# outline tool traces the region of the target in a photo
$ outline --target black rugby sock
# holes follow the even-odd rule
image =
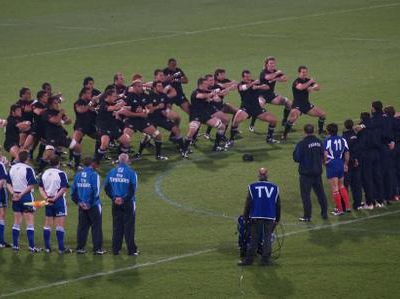
[[[156,158],[157,157],[161,155],[162,142],[158,140],[155,140]]]
[[[324,129],[325,118],[324,117],[320,117],[318,120],[318,133],[321,134],[323,133]]]
[[[184,150],[184,142],[182,137],[180,137],[176,139],[176,141],[180,150]]]
[[[269,124],[267,134],[267,139],[272,139],[273,137],[273,135],[276,125]]]
[[[293,125],[293,123],[289,121],[287,121],[285,126],[284,135],[284,136],[288,136],[287,135],[290,131]]]
[[[252,117],[251,120],[250,126],[253,127],[254,127],[255,123],[257,118],[256,117]]]
[[[230,133],[230,140],[234,140],[236,135],[238,132],[238,127],[231,126]]]
[[[45,150],[45,145],[42,143],[40,143],[37,157],[36,159],[38,160],[42,157]]]
[[[285,107],[285,109],[283,111],[283,116],[282,123],[285,124],[287,123],[287,120],[291,110]]]

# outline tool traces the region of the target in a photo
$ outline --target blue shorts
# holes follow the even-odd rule
[[[326,175],[328,179],[335,178],[343,178],[344,174],[344,164],[343,160],[338,160],[334,159],[336,160],[332,160],[327,164],[326,165]]]
[[[31,202],[35,201],[31,193],[27,193],[29,194],[25,194],[19,201],[13,201],[12,206],[12,208],[13,212],[22,213],[31,213],[35,212],[36,209],[32,206],[24,205],[24,203]]]
[[[47,205],[45,208],[45,213],[46,217],[63,217],[67,215],[67,207],[65,198],[61,198],[57,200],[56,200],[54,204],[52,205]]]
[[[0,188],[0,208],[7,208],[8,204],[8,194],[6,188],[2,188],[1,190]]]

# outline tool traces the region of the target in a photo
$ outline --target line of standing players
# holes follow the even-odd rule
[[[256,119],[269,123],[266,135],[266,143],[279,143],[273,136],[278,119],[264,108],[266,104],[284,105],[284,110],[282,124],[286,129],[281,139],[285,140],[293,124],[302,113],[319,117],[319,133],[323,132],[325,113],[320,109],[309,102],[309,93],[319,90],[319,84],[308,76],[308,69],[304,65],[299,68],[299,77],[292,83],[294,101],[274,93],[276,82],[287,82],[287,76],[276,67],[276,58],[267,56],[259,80],[253,80],[249,70],[242,71],[240,82],[229,80],[224,69],[220,69],[197,80],[197,87],[192,93],[189,101],[184,93],[182,85],[188,83],[188,79],[182,69],[178,68],[176,59],[169,59],[167,68],[155,70],[153,82],[145,82],[140,74],[133,75],[130,86],[126,86],[124,76],[120,73],[114,74],[114,81],[101,92],[94,87],[94,80],[90,77],[85,78],[78,100],[74,102],[75,121],[73,134],[70,138],[63,125],[72,124],[72,120],[61,106],[63,100],[62,93],[54,94],[49,83],[44,83],[35,100],[32,100],[31,89],[25,88],[20,89],[20,98],[11,108],[7,120],[1,123],[6,129],[4,148],[15,159],[21,149],[30,151],[32,157],[34,150],[38,147],[37,161],[39,174],[44,170],[53,156],[62,152],[64,147],[69,149],[70,166],[78,169],[80,164],[83,139],[85,135],[95,140],[94,158],[99,164],[111,145],[118,145],[119,153],[129,153],[134,132],[141,132],[142,136],[139,147],[135,155],[135,159],[140,159],[143,151],[149,144],[150,139],[154,140],[155,154],[156,160],[168,160],[162,153],[162,136],[159,127],[170,132],[169,139],[177,144],[178,149],[183,158],[187,158],[191,152],[190,145],[195,143],[201,125],[208,125],[205,137],[209,137],[211,130],[216,128],[216,136],[212,151],[224,151],[233,146],[240,122],[252,117],[251,132]],[[189,115],[188,131],[184,137],[180,130],[181,117],[173,108],[174,103]],[[232,90],[238,90],[241,100],[241,107],[236,107],[223,100]],[[230,137],[226,135],[230,124]]]
[[[351,189],[354,201],[353,206],[354,209],[367,209],[371,210],[377,207],[383,207],[385,203],[390,204],[390,201],[394,200],[398,201],[400,193],[400,115],[396,113],[393,106],[388,106],[384,107],[381,101],[374,101],[371,105],[371,112],[362,112],[360,115],[360,120],[355,126],[353,120],[346,120],[344,125],[345,129],[343,136],[347,141],[350,153],[350,158],[344,184]],[[365,203],[362,205],[362,194],[364,190]]]

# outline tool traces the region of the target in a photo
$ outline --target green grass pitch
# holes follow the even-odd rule
[[[137,219],[137,243],[141,252],[140,257],[76,255],[60,256],[56,253],[31,255],[26,250],[25,232],[21,234],[22,250],[17,254],[7,250],[0,250],[0,297],[40,298],[47,297],[72,298],[238,298],[398,298],[400,205],[394,204],[389,208],[365,212],[354,212],[339,219],[331,217],[325,224],[318,216],[318,207],[314,200],[314,221],[308,225],[296,222],[302,211],[298,187],[297,166],[290,160],[294,145],[301,137],[301,127],[307,122],[317,123],[315,119],[302,116],[287,144],[271,146],[264,143],[265,124],[257,122],[255,135],[247,131],[247,122],[242,124],[243,137],[230,152],[210,155],[211,143],[202,139],[191,160],[183,161],[174,153],[172,145],[166,143],[166,153],[172,158],[166,162],[155,162],[152,153],[147,152],[143,160],[133,165],[139,176]],[[36,93],[42,82],[50,81],[56,91],[61,90],[67,100],[64,105],[72,116],[72,106],[85,76],[92,75],[101,89],[111,82],[114,73],[120,71],[128,78],[139,71],[150,81],[154,68],[164,67],[168,58],[175,57],[191,81],[184,89],[189,96],[198,77],[221,67],[226,68],[228,77],[238,80],[242,69],[249,69],[257,76],[267,55],[277,56],[279,67],[293,79],[300,64],[308,65],[311,75],[321,83],[321,91],[312,95],[312,102],[328,111],[327,121],[343,122],[346,118],[356,119],[361,111],[368,111],[370,102],[377,98],[400,109],[399,95],[400,61],[400,3],[395,0],[349,0],[323,1],[265,0],[243,1],[230,0],[110,1],[102,0],[72,1],[2,1],[0,12],[0,118],[6,118],[10,104],[17,100],[19,87],[28,86]],[[281,257],[272,268],[249,267],[243,270],[235,265],[238,259],[234,218],[242,212],[247,183],[255,179],[257,169],[263,165],[270,170],[270,179],[281,186],[283,214],[286,235]],[[78,209],[70,202],[67,223],[67,245],[74,246]],[[111,246],[111,218],[110,203],[102,193],[104,210],[103,221],[106,250]],[[36,239],[38,246],[42,244],[42,225],[44,209],[37,211]],[[278,85],[278,93],[291,96],[290,83]],[[6,235],[11,240],[12,210],[8,210]],[[256,161],[246,164],[241,161],[242,153],[252,153]],[[86,139],[84,152],[92,154],[93,144]],[[232,94],[228,101],[238,104],[238,94]],[[102,176],[112,165],[105,163],[101,169]],[[281,108],[271,107],[272,111],[281,118]],[[187,117],[181,113],[185,132]],[[137,149],[138,135],[133,144]]]

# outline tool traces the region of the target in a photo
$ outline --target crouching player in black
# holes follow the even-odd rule
[[[32,105],[33,119],[32,128],[29,132],[29,134],[26,139],[23,145],[24,150],[30,151],[32,157],[33,151],[36,146],[40,142],[39,150],[38,155],[36,160],[39,161],[43,154],[45,148],[44,139],[44,127],[42,117],[43,113],[46,111],[49,97],[48,93],[44,90],[40,90],[37,94],[37,100],[34,101]]]
[[[267,143],[279,143],[279,141],[273,139],[273,135],[277,122],[277,118],[271,113],[260,107],[259,100],[259,92],[260,86],[258,80],[252,80],[250,71],[244,70],[242,73],[242,81],[238,85],[238,90],[241,97],[241,108],[237,112],[234,117],[232,123],[230,140],[232,143],[238,130],[238,127],[240,123],[247,119],[251,117],[255,117],[265,122],[269,123],[266,139]]]
[[[292,102],[287,98],[280,95],[275,94],[275,86],[277,82],[287,82],[288,78],[281,70],[276,70],[276,61],[275,57],[270,56],[265,59],[264,69],[261,71],[259,79],[261,84],[265,85],[265,89],[262,89],[262,96],[260,99],[260,105],[263,107],[268,103],[275,105],[283,105],[284,107],[282,123],[282,126],[285,126],[291,109]],[[254,127],[254,124],[250,124],[249,128],[251,131],[251,127]]]
[[[174,139],[178,145],[179,149],[182,151],[184,146],[183,141],[179,127],[176,123],[167,118],[167,109],[171,107],[167,94],[164,93],[164,88],[162,82],[156,81],[153,84],[153,89],[149,96],[149,104],[145,106],[150,110],[148,116],[150,121],[154,126],[159,127],[171,132],[174,136]]]
[[[85,86],[79,93],[79,98],[74,104],[74,111],[76,116],[74,126],[74,131],[71,143],[69,147],[70,149],[70,161],[73,157],[73,149],[77,143],[81,143],[84,136],[86,135],[96,140],[96,120],[97,114],[95,110],[95,102],[92,102],[93,94],[93,90]],[[69,164],[72,166],[72,160]]]
[[[162,143],[162,136],[159,130],[152,124],[148,118],[149,110],[145,107],[149,102],[148,96],[143,90],[143,84],[140,79],[136,79],[129,88],[129,92],[127,94],[126,103],[126,107],[117,112],[118,117],[122,117],[120,116],[126,117],[124,121],[125,125],[124,133],[129,136],[133,135],[134,131],[139,131],[146,134],[150,136],[154,139],[156,151],[155,155],[157,160],[168,160],[168,157],[161,155]],[[143,140],[140,145],[144,147],[148,140]]]
[[[157,81],[162,82],[163,86],[163,93],[167,95],[170,104],[167,109],[164,110],[163,113],[166,117],[175,123],[179,126],[181,120],[180,116],[176,111],[172,110],[172,104],[174,103],[174,99],[176,99],[177,93],[177,92],[174,87],[166,81],[166,78],[164,72],[160,69],[156,69],[154,72],[154,80],[151,84],[155,81]]]
[[[62,124],[68,124],[72,122],[59,105],[59,97],[50,97],[48,101],[48,109],[44,112],[42,116],[44,123],[44,127],[46,147],[42,159],[41,159],[38,172],[41,173],[45,168],[48,164],[50,160],[54,155],[58,153],[61,147],[68,148],[71,144],[71,139],[67,137],[67,133]],[[80,163],[81,155],[81,147],[79,143],[76,143],[72,148],[74,151],[73,155],[75,163],[75,168],[77,169]]]
[[[252,264],[258,248],[258,244],[262,241],[262,250],[261,265],[263,266],[270,265],[270,257],[272,253],[272,234],[276,225],[280,220],[280,202],[279,187],[275,184],[268,181],[268,174],[266,168],[259,168],[258,181],[253,183],[248,186],[248,192],[244,212],[244,216],[245,220],[250,220],[251,239],[249,248],[244,259],[237,264],[240,266],[247,266]]]
[[[309,92],[320,91],[320,85],[313,79],[308,77],[308,68],[305,66],[300,66],[298,69],[298,78],[292,83],[293,99],[292,108],[289,115],[282,138],[283,140],[287,140],[287,136],[296,120],[302,115],[300,114],[306,114],[315,117],[319,117],[318,124],[318,134],[323,134],[324,130],[324,125],[326,114],[323,110],[309,102]]]
[[[54,156],[50,161],[50,168],[44,172],[39,183],[39,190],[42,197],[46,200],[48,204],[45,209],[45,218],[43,234],[46,254],[51,252],[51,246],[50,242],[51,238],[51,231],[52,227],[56,226],[56,236],[58,243],[58,250],[60,254],[71,253],[72,249],[65,248],[64,241],[64,236],[65,218],[67,215],[67,208],[65,196],[68,186],[68,179],[66,173],[59,169],[60,165],[60,159],[58,156]]]
[[[10,107],[10,113],[7,119],[6,131],[5,134],[4,149],[9,152],[13,160],[18,159],[18,155],[20,150],[19,140],[20,142],[20,132],[25,132],[29,131],[31,127],[31,123],[28,121],[23,121],[21,115],[22,117],[22,108],[18,105],[15,104]]]
[[[229,92],[237,87],[237,83],[226,78],[225,69],[217,69],[214,74],[214,77],[210,74],[204,76],[207,80],[209,90],[217,92],[218,93],[219,101],[215,101],[211,102],[214,107],[216,111],[220,111],[226,114],[230,114],[234,116],[239,109],[229,103],[224,101],[224,98]],[[212,128],[211,126],[208,126],[206,132],[203,137],[206,139],[210,139],[210,135]],[[227,125],[229,120],[226,120]],[[226,129],[228,127],[226,124]]]
[[[108,148],[111,141],[117,140],[120,144],[120,152],[129,152],[129,148],[131,139],[129,135],[123,133],[119,125],[119,120],[115,117],[118,117],[117,111],[120,111],[126,104],[123,100],[116,102],[118,96],[116,91],[114,88],[110,88],[105,91],[105,97],[100,103],[96,120],[97,133],[99,140],[97,144],[99,145],[95,152],[95,161],[98,165],[106,153]]]
[[[182,69],[178,68],[176,59],[172,58],[168,60],[168,67],[163,70],[166,77],[165,82],[170,84],[176,90],[177,94],[174,99],[174,103],[178,106],[188,114],[189,114],[190,110],[190,104],[185,95],[183,89],[182,84],[188,84],[188,79]]]
[[[27,122],[31,124],[33,123],[33,116],[32,105],[33,103],[31,90],[26,87],[24,87],[20,89],[19,94],[20,98],[17,102],[16,104],[21,107],[22,111],[22,121]],[[27,137],[30,133],[30,131],[31,127],[30,126],[29,130],[21,130],[20,133],[20,141],[18,142],[21,146],[24,144]]]
[[[213,148],[213,151],[223,151],[224,149],[220,145],[225,132],[225,126],[223,119],[224,117],[223,112],[216,112],[214,107],[210,103],[218,96],[216,92],[213,92],[208,89],[206,79],[204,78],[199,78],[197,84],[197,89],[192,92],[191,99],[190,119],[189,128],[186,138],[185,143],[184,150],[182,153],[182,157],[187,158],[188,156],[188,148],[194,136],[197,132],[199,128],[202,123],[216,128],[217,130],[216,136]]]

